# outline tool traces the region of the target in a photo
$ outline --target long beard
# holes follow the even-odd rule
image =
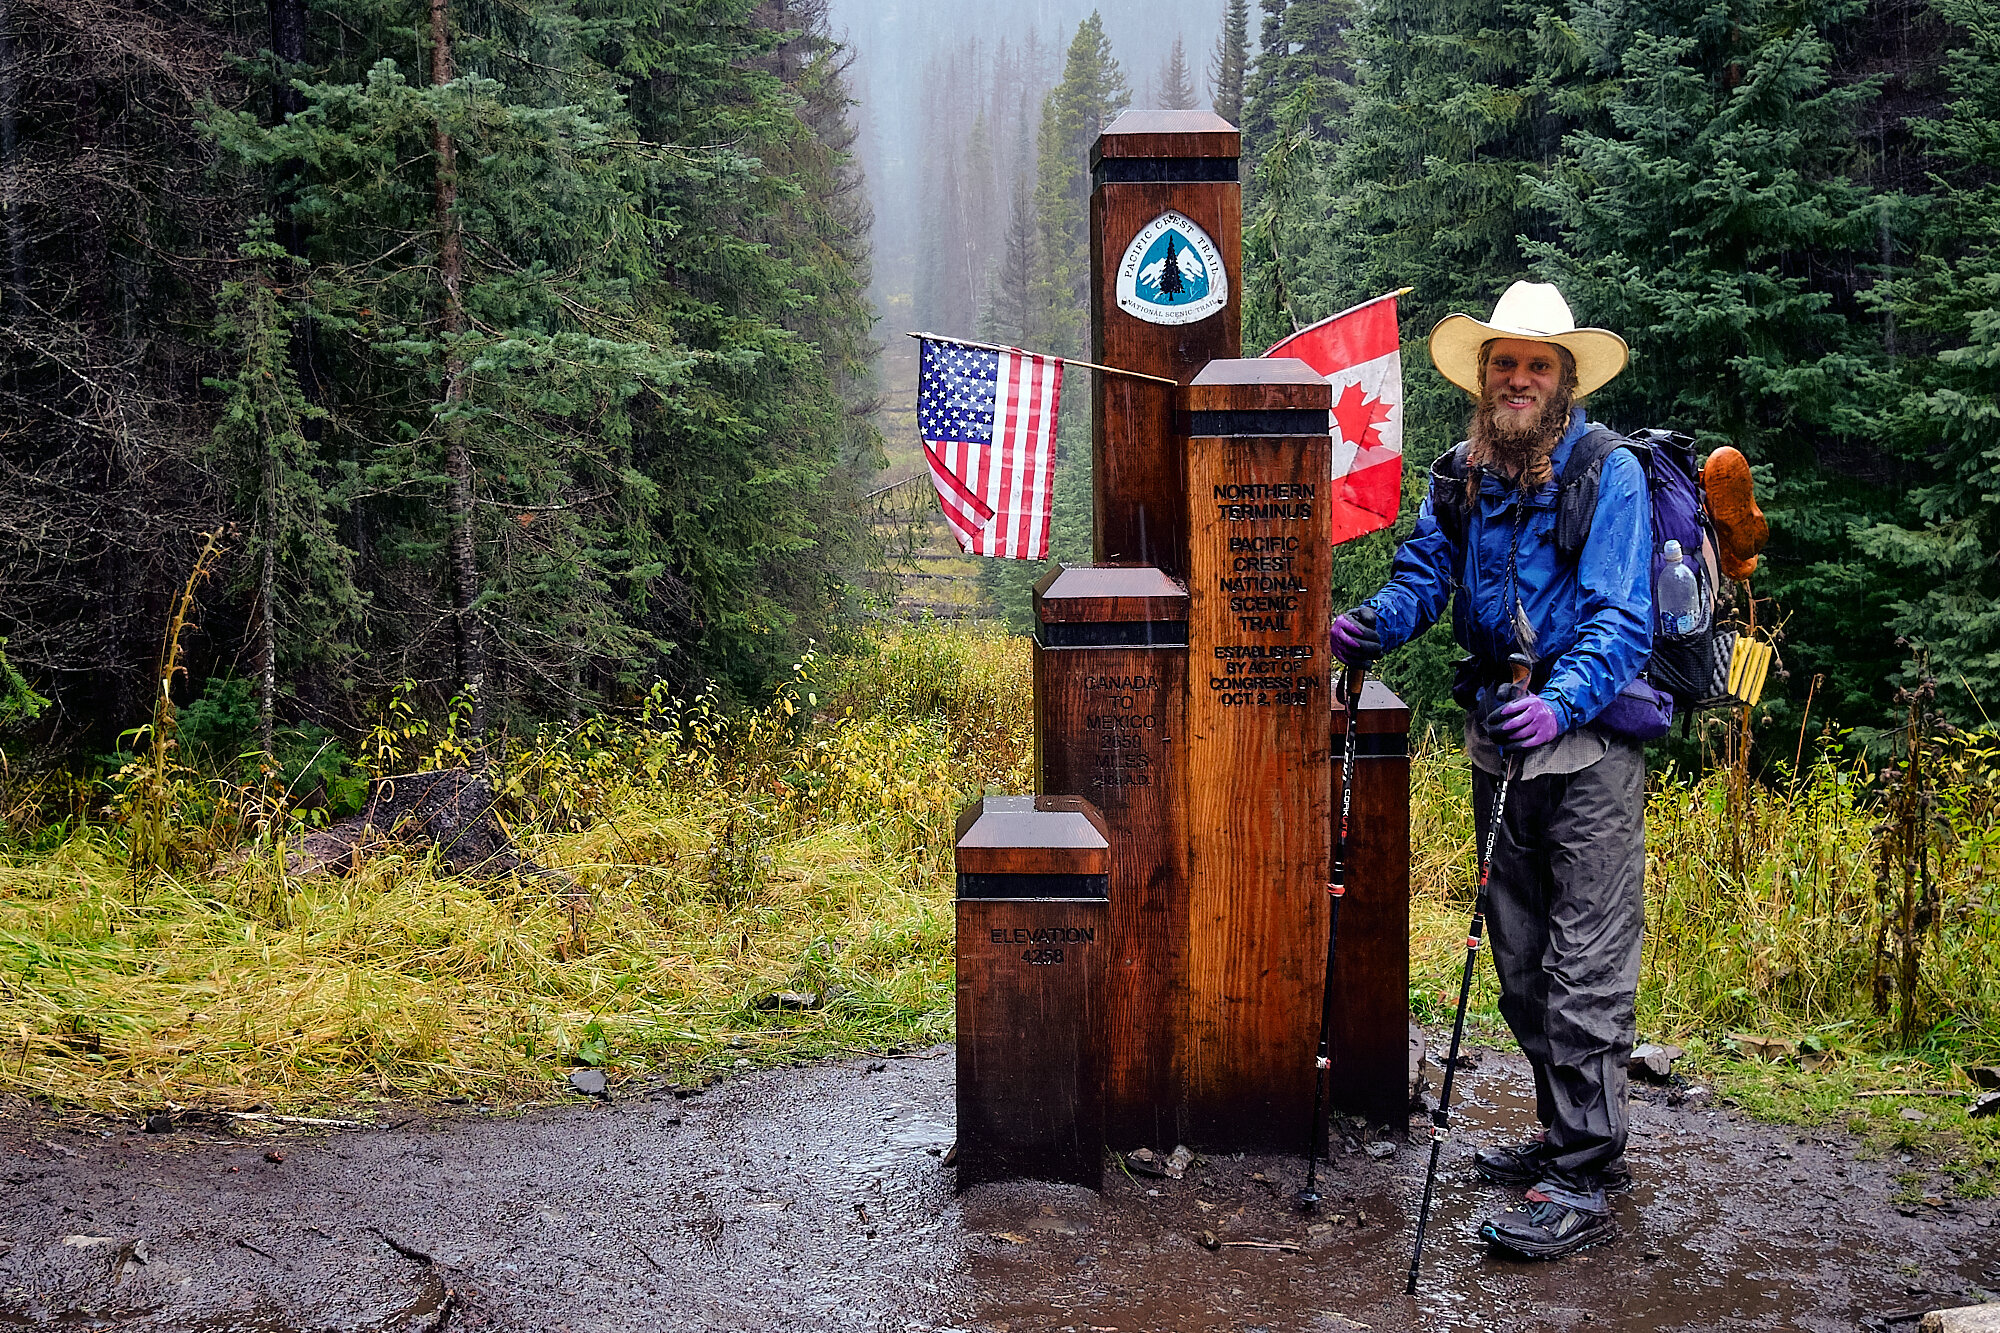
[[[1531,490],[1552,481],[1552,453],[1568,428],[1574,393],[1566,383],[1544,404],[1539,416],[1524,427],[1515,421],[1503,421],[1495,406],[1495,394],[1487,393],[1478,404],[1469,429],[1469,463],[1513,477],[1522,491]]]

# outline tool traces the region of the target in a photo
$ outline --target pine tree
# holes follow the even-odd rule
[[[1874,242],[1877,204],[1847,174],[1854,117],[1876,92],[1872,81],[1843,82],[1831,76],[1828,32],[1850,9],[1839,1],[1729,0],[1718,7],[1703,0],[1591,0],[1577,20],[1619,80],[1602,129],[1577,131],[1566,141],[1564,161],[1540,189],[1561,234],[1526,246],[1541,272],[1561,287],[1581,320],[1620,330],[1633,345],[1632,366],[1601,395],[1600,414],[1616,425],[1663,424],[1690,431],[1708,445],[1730,442],[1776,472],[1763,500],[1774,534],[1758,586],[1791,612],[1790,669],[1827,675],[1819,698],[1839,713],[1854,716],[1886,669],[1891,645],[1876,608],[1851,595],[1851,577],[1832,570],[1854,556],[1844,529],[1874,506],[1863,487],[1820,465],[1821,442],[1839,429],[1839,379],[1863,368],[1878,348],[1871,324],[1838,307],[1822,276],[1865,259]]]
[[[443,107],[435,120],[431,168],[440,336],[442,406],[437,418],[444,438],[445,493],[449,532],[447,543],[453,631],[458,660],[458,682],[472,702],[467,727],[474,739],[485,735],[488,704],[486,629],[476,607],[485,588],[475,551],[474,470],[463,406],[469,389],[463,224],[458,211],[457,133]],[[456,77],[450,0],[429,0],[430,84],[436,90],[448,90]]]
[[[926,68],[923,87],[925,113],[923,219],[920,229],[913,297],[914,312],[921,327],[959,334],[976,324],[978,288],[967,284],[967,267],[977,223],[969,210],[963,86],[977,59],[976,45],[968,44],[937,56]]]
[[[1044,309],[1034,300],[1035,280],[1041,268],[1038,225],[1035,214],[1033,189],[1026,174],[1016,180],[1002,250],[991,276],[980,336],[1031,350],[1046,346],[1048,335],[1040,317]]]
[[[1032,247],[1017,237],[1024,199],[1018,195],[1008,246],[1009,264],[1034,263],[1021,329],[1024,347],[1063,356],[1081,356],[1086,346],[1089,302],[1088,151],[1099,134],[1128,104],[1131,93],[1104,33],[1101,19],[1095,12],[1081,23],[1068,49],[1062,79],[1043,101],[1036,155]],[[1050,557],[1073,563],[1090,559],[1092,536],[1088,387],[1074,376],[1065,382],[1064,407],[1059,418]],[[982,571],[982,586],[1018,629],[1028,625],[1029,589],[1041,570],[1030,562],[992,561]]]
[[[1262,0],[1262,29],[1242,119],[1246,139],[1244,341],[1250,350],[1355,303],[1407,285],[1417,289],[1403,301],[1406,465],[1404,519],[1388,532],[1344,544],[1336,551],[1336,598],[1359,599],[1381,585],[1396,541],[1409,532],[1430,460],[1462,435],[1466,413],[1463,395],[1430,372],[1419,351],[1423,331],[1451,309],[1483,311],[1527,266],[1519,238],[1548,234],[1532,185],[1556,160],[1563,130],[1589,114],[1598,76],[1561,10],[1534,0],[1385,0],[1364,6],[1318,0]],[[1391,680],[1429,719],[1446,692],[1454,649],[1446,626],[1386,664]]]
[[[1080,24],[1068,51],[1062,80],[1044,101],[1037,150],[1036,210],[1042,263],[1035,290],[1049,337],[1048,350],[1067,357],[1083,355],[1089,302],[1088,153],[1100,132],[1130,103],[1130,89],[1111,49],[1099,15],[1094,12]]]
[[[1243,113],[1244,86],[1248,55],[1248,0],[1225,0],[1222,26],[1211,58],[1209,73],[1212,106],[1218,115],[1233,124],[1239,124]]]
[[[534,0],[507,6],[275,0],[255,13],[198,6],[114,6],[92,15],[13,5],[0,26],[0,404],[13,425],[0,474],[0,626],[21,669],[59,700],[64,742],[99,751],[150,710],[162,616],[195,556],[188,534],[237,526],[186,662],[195,690],[241,661],[255,678],[227,686],[250,721],[353,723],[405,675],[424,682],[435,705],[471,684],[494,722],[568,715],[666,676],[685,688],[715,677],[746,694],[787,671],[808,638],[836,639],[849,622],[846,574],[861,558],[851,478],[879,453],[864,407],[872,395],[866,204],[853,163],[844,51],[827,37],[824,0]],[[259,212],[276,224],[238,253]]]
[[[1198,98],[1187,62],[1182,37],[1176,35],[1172,48],[1157,77],[1156,103],[1159,108],[1177,110],[1194,109],[1198,104]]]
[[[1496,0],[1387,0],[1363,10],[1347,35],[1348,61],[1360,72],[1329,174],[1325,218],[1306,266],[1320,304],[1301,312],[1314,318],[1400,285],[1416,288],[1408,304],[1414,327],[1424,328],[1451,310],[1485,307],[1528,267],[1520,239],[1551,234],[1533,187],[1555,164],[1566,130],[1591,123],[1594,103],[1605,95],[1603,76],[1562,12],[1546,5],[1521,6]]]
[[[383,59],[357,79],[308,85],[305,110],[270,128],[243,117],[217,117],[219,142],[247,163],[300,159],[315,168],[297,189],[298,207],[312,217],[310,294],[318,326],[345,335],[323,353],[353,368],[335,378],[376,388],[343,414],[346,430],[368,442],[351,480],[371,551],[375,633],[391,643],[417,643],[445,628],[456,649],[450,669],[430,674],[441,693],[467,693],[476,734],[494,706],[565,711],[587,664],[644,661],[646,638],[627,609],[645,593],[634,581],[654,558],[649,525],[660,491],[633,463],[633,400],[683,394],[688,352],[657,336],[634,297],[663,233],[649,223],[636,188],[649,178],[616,78],[590,55],[591,32],[556,0],[526,12],[481,11],[486,28],[470,30],[439,0],[430,8],[429,54],[420,82]]]
[[[2000,132],[2000,25],[1990,7],[1973,0],[1937,0],[1940,13],[1962,37],[1947,59],[1950,100],[1939,116],[1914,125],[1936,183],[1936,193],[1923,201],[1913,266],[1880,285],[1873,302],[1894,320],[1899,343],[1917,349],[1865,383],[1859,395],[1867,435],[1917,463],[1928,478],[1908,495],[1912,512],[1862,531],[1863,553],[1903,572],[1909,587],[1892,609],[1895,630],[1930,647],[1934,664],[1950,664],[1939,701],[1970,726],[2000,697],[2000,453],[1993,447],[2000,438]]]
[[[240,251],[246,275],[223,285],[219,295],[218,339],[241,352],[236,375],[227,381],[209,381],[225,395],[213,441],[226,471],[238,479],[239,508],[254,515],[247,551],[253,568],[254,652],[257,674],[257,741],[266,755],[273,754],[281,662],[288,681],[312,667],[338,666],[362,607],[353,579],[351,553],[339,540],[317,450],[305,433],[305,423],[326,413],[307,402],[297,375],[292,339],[297,307],[278,296],[279,275],[293,257],[276,240],[270,219],[258,217]]]
[[[35,693],[30,687],[28,682],[8,661],[4,652],[6,640],[0,637],[0,731],[32,721],[48,708],[49,700]]]
[[[967,143],[964,187],[965,217],[963,280],[976,313],[969,327],[977,327],[984,319],[981,296],[988,289],[990,268],[1003,236],[992,148],[983,109],[977,114]]]
[[[647,184],[644,212],[668,236],[688,236],[695,244],[669,249],[668,282],[651,290],[645,326],[683,341],[690,358],[677,392],[634,399],[633,465],[656,496],[644,537],[651,564],[620,585],[635,604],[630,622],[652,635],[660,652],[623,668],[657,670],[685,689],[714,678],[739,695],[752,695],[785,677],[811,641],[841,643],[853,631],[848,577],[866,544],[857,509],[857,474],[879,470],[879,442],[866,414],[875,348],[866,301],[868,216],[852,156],[843,48],[831,39],[823,1],[704,0],[657,9],[657,41],[645,58],[652,75],[633,89],[632,113],[646,144],[722,146],[690,156],[663,154]]]
[[[1266,6],[1265,25],[1271,45],[1260,47],[1245,116],[1249,170],[1245,191],[1245,344],[1267,343],[1302,326],[1318,303],[1311,295],[1317,285],[1310,254],[1325,231],[1333,152],[1347,118],[1354,76],[1349,49],[1354,7],[1350,0],[1272,0]]]
[[[1274,36],[1283,49],[1260,50],[1258,61],[1261,95],[1299,103],[1290,119],[1309,129],[1315,139],[1338,140],[1355,78],[1349,47],[1358,7],[1354,0],[1285,0]],[[1280,114],[1273,107],[1270,112],[1274,119]]]
[[[1164,256],[1162,273],[1159,284],[1161,292],[1171,297],[1179,295],[1186,289],[1176,252],[1173,236],[1170,232],[1167,237],[1167,248]]]
[[[1248,164],[1261,158],[1275,131],[1274,113],[1277,103],[1287,94],[1293,71],[1289,63],[1290,45],[1283,29],[1288,0],[1259,0],[1260,16],[1256,55],[1245,65],[1240,126],[1243,137],[1243,157]]]

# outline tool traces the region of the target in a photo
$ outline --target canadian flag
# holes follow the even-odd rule
[[[1338,484],[1331,508],[1331,542],[1335,545],[1391,525],[1399,512],[1402,486],[1402,382],[1396,293],[1391,293],[1336,314],[1274,344],[1263,355],[1299,358],[1332,384],[1333,481]]]

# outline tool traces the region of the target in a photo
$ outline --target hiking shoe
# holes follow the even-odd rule
[[[1491,1183],[1528,1187],[1542,1178],[1546,1156],[1545,1132],[1539,1131],[1519,1144],[1482,1149],[1474,1154],[1474,1165],[1479,1174]]]
[[[1540,1181],[1546,1173],[1548,1153],[1545,1143],[1545,1132],[1540,1131],[1520,1144],[1483,1149],[1474,1155],[1474,1165],[1479,1174],[1492,1183],[1524,1187]],[[1632,1178],[1624,1157],[1620,1154],[1601,1171],[1601,1185],[1607,1192],[1618,1193],[1631,1189]]]
[[[1559,1190],[1535,1188],[1526,1192],[1523,1201],[1483,1221],[1477,1234],[1492,1247],[1529,1259],[1553,1259],[1615,1238],[1619,1231],[1609,1212],[1586,1207],[1590,1202],[1602,1203],[1601,1193],[1594,1199]]]

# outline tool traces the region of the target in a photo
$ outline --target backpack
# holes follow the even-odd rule
[[[1640,462],[1647,478],[1652,528],[1652,583],[1656,587],[1665,564],[1664,543],[1678,540],[1696,576],[1703,614],[1698,628],[1686,635],[1668,637],[1655,628],[1653,653],[1640,675],[1684,712],[1714,703],[1726,692],[1719,683],[1727,669],[1720,655],[1714,614],[1720,585],[1716,540],[1689,435],[1653,427],[1627,436],[1596,426],[1576,441],[1557,484],[1555,544],[1560,558],[1573,562],[1579,558],[1595,513],[1603,461],[1614,449],[1625,448]],[[1466,483],[1469,467],[1469,442],[1461,442],[1432,464],[1430,490],[1434,514],[1443,530],[1463,547],[1471,518]]]

